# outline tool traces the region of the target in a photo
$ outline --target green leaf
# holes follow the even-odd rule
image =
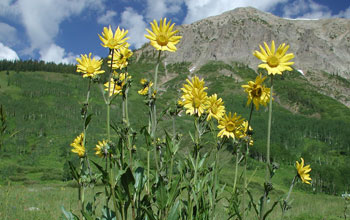
[[[94,220],[93,217],[94,216],[90,216],[92,215],[84,211],[82,211],[82,213],[86,220]]]
[[[129,199],[132,200],[133,198],[131,196],[133,193],[135,181],[134,177],[130,168],[128,167],[126,171],[121,177],[121,182],[124,189],[130,197]]]
[[[135,187],[136,191],[141,191],[145,182],[145,178],[146,178],[144,175],[144,168],[142,167],[138,167],[135,171]]]
[[[98,164],[92,160],[90,160],[98,169],[102,174],[102,181],[105,185],[106,184],[109,182],[109,176],[108,174],[103,167]]]
[[[85,122],[85,130],[87,128],[90,122],[93,115],[94,114],[89,114],[86,119]]]
[[[104,206],[102,210],[102,220],[116,220],[116,216],[115,212],[109,209],[108,207]]]
[[[70,168],[71,174],[72,174],[74,179],[78,182],[79,182],[80,176],[80,175],[74,166],[71,161],[68,161],[69,166]]]
[[[205,161],[208,154],[209,153],[205,153],[199,163],[198,168],[201,168],[203,166],[204,162]]]
[[[167,195],[165,186],[164,181],[162,177],[160,177],[160,178],[157,189],[156,194],[156,198],[159,209],[164,209],[166,207],[167,199]]]
[[[65,210],[63,205],[62,207],[61,205],[61,209],[63,213],[66,220],[79,220],[78,216],[77,216],[71,212]]]
[[[179,206],[179,199],[172,207],[170,210],[167,220],[178,220],[180,218],[179,209],[178,210]]]

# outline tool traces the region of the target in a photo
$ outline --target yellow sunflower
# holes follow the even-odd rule
[[[148,94],[149,88],[153,86],[153,82],[151,81],[146,80],[148,79],[141,79],[140,83],[143,85],[143,88],[137,92],[141,95],[147,96],[146,95]]]
[[[111,27],[110,25],[109,28],[105,27],[104,28],[102,33],[102,37],[100,34],[99,37],[102,42],[101,45],[104,47],[112,49],[119,49],[126,46],[127,42],[125,41],[130,38],[128,37],[125,38],[125,37],[128,32],[128,30],[124,31],[124,29],[120,30],[119,26],[113,35],[113,33]]]
[[[185,94],[186,95],[182,96],[183,100],[183,105],[186,110],[186,114],[201,116],[205,111],[207,108],[208,104],[208,100],[207,93],[202,89],[194,88],[191,93]]]
[[[144,35],[146,38],[150,40],[150,44],[157,50],[174,52],[178,49],[174,46],[179,42],[182,37],[183,36],[173,36],[179,31],[177,30],[173,31],[174,23],[170,26],[171,22],[170,20],[167,24],[166,19],[165,17],[164,19],[160,19],[159,26],[158,25],[156,20],[154,20],[152,24],[151,22],[152,32],[148,29],[145,30],[150,34],[148,35]]]
[[[98,142],[98,143],[94,149],[96,152],[95,154],[100,157],[105,157],[107,154],[108,149],[107,146],[107,142],[104,140],[101,141],[103,142],[99,141]]]
[[[223,116],[219,121],[219,123],[218,128],[221,129],[217,136],[222,138],[225,136],[228,138],[232,137],[233,139],[238,138],[239,138],[241,132],[240,131],[240,127],[242,124],[244,120],[245,119],[241,119],[241,116],[237,116],[237,112],[236,114],[235,112],[233,116],[231,116],[231,112],[229,112],[228,116],[225,112],[224,118]]]
[[[298,177],[302,180],[302,182],[309,184],[312,184],[308,181],[313,180],[310,177],[309,171],[310,172],[311,170],[310,165],[304,166],[304,160],[305,159],[301,158],[301,162],[300,165],[298,161],[296,161],[296,168],[298,173]]]
[[[269,102],[270,96],[270,88],[267,88],[263,85],[262,84],[266,78],[266,76],[262,78],[262,76],[261,74],[257,76],[255,82],[254,81],[250,81],[249,80],[248,85],[242,85],[242,88],[246,89],[244,91],[248,94],[248,98],[247,105],[249,105],[252,100],[256,108],[256,110],[259,110],[259,105],[261,104],[265,106],[265,108],[268,102]]]
[[[208,98],[208,104],[207,109],[208,115],[207,119],[208,121],[213,117],[218,120],[220,120],[220,118],[222,118],[225,113],[225,108],[224,103],[220,97],[218,100],[217,95],[218,94],[214,94]]]
[[[239,131],[236,133],[238,134],[240,139],[247,137],[248,133],[248,121],[244,121],[241,125]],[[251,136],[249,137],[251,138],[245,139],[246,143],[249,139],[249,145],[252,146],[253,144],[253,140]],[[250,132],[254,130],[252,128],[249,124],[249,130]]]
[[[192,77],[191,81],[187,79],[186,80],[187,84],[184,84],[182,89],[181,87],[181,91],[182,90],[184,94],[191,94],[193,89],[196,88],[201,90],[201,89],[205,90],[208,88],[203,86],[205,85],[204,79],[200,80],[197,76],[193,76],[195,77]]]
[[[261,52],[257,51],[256,51],[252,54],[257,57],[259,59],[265,63],[260,64],[259,67],[267,70],[269,75],[271,74],[275,75],[276,74],[282,74],[282,72],[286,70],[291,71],[292,69],[290,66],[294,64],[294,62],[287,62],[294,58],[294,54],[292,53],[286,54],[287,50],[289,49],[289,45],[286,46],[285,43],[281,44],[277,49],[277,51],[275,51],[275,45],[274,41],[272,41],[271,45],[271,49],[264,41],[265,49],[260,45],[259,45]]]
[[[76,61],[80,64],[77,64],[77,72],[82,72],[84,78],[87,77],[94,77],[98,74],[101,74],[105,72],[104,70],[101,70],[100,71],[103,60],[96,60],[95,58],[91,59],[91,53],[89,53],[89,57],[85,54],[86,55],[81,55],[81,58],[77,58]]]
[[[133,52],[129,49],[126,47],[125,47],[118,50],[114,50],[113,59],[112,69],[120,69],[124,68],[128,65],[128,61],[129,59],[133,54]],[[112,61],[112,57],[111,53],[108,57],[109,60],[107,61],[108,65],[109,67]]]
[[[109,88],[109,83],[110,85],[110,89],[109,96],[118,95],[122,95],[122,92],[124,85],[125,87],[126,81],[125,77],[127,77],[127,79],[130,79],[132,77],[127,75],[129,74],[127,73],[120,73],[114,72],[114,76],[115,77],[111,78],[110,82],[107,82],[103,85],[106,87],[105,90],[106,91],[108,92]]]
[[[83,143],[84,135],[84,133],[81,133],[80,135],[76,137],[72,143],[69,145],[73,147],[73,149],[71,151],[74,153],[79,154],[77,155],[81,158],[85,156],[85,147]]]

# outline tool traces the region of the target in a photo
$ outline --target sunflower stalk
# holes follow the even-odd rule
[[[272,112],[272,104],[273,84],[273,75],[271,75],[271,83],[270,92],[269,111],[268,125],[267,140],[267,145],[266,164],[266,168],[265,185],[271,185],[271,175],[270,166],[271,168],[270,159],[270,142],[271,132]],[[265,208],[267,204],[267,197],[269,192],[266,191],[267,189],[267,187],[265,187],[265,191],[263,198],[263,200],[261,206],[260,218],[258,219],[263,220],[264,218],[264,216]]]
[[[252,116],[254,109],[254,103],[252,102],[248,121],[247,125],[247,129],[246,133],[247,137],[246,144],[246,149],[244,155],[244,172],[243,176],[244,180],[243,193],[242,204],[243,214],[243,218],[241,219],[245,220],[246,216],[245,208],[246,204],[246,200],[247,182],[247,173],[246,175],[247,167],[247,158],[249,154],[249,146],[251,139],[250,129],[249,129]]]
[[[284,218],[284,216],[287,210],[290,208],[288,203],[289,199],[290,196],[296,181],[298,177],[298,175],[295,175],[293,179],[287,195],[286,199],[283,200],[282,204],[281,208],[282,206],[282,211],[281,220],[285,219]]]
[[[111,59],[110,69],[110,73],[108,83],[107,101],[107,126],[107,140],[110,141],[111,141],[110,136],[110,112],[111,98],[110,94],[111,88],[111,81],[113,73],[113,66],[114,50],[112,49],[110,49]]]

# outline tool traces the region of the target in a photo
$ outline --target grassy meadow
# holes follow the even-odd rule
[[[61,207],[74,212],[78,210],[78,193],[67,163],[78,164],[80,159],[71,153],[70,143],[82,130],[81,109],[87,90],[87,81],[77,74],[53,72],[12,70],[0,72],[0,102],[6,117],[6,130],[1,135],[2,145],[0,151],[0,219],[10,220],[39,219],[62,219]],[[290,220],[331,220],[344,219],[345,200],[341,198],[340,194],[350,191],[350,171],[348,167],[350,160],[350,109],[333,99],[319,93],[317,88],[308,83],[306,79],[295,70],[276,78],[275,96],[271,141],[271,159],[280,166],[273,180],[275,190],[271,195],[271,200],[287,193],[291,182],[296,173],[295,161],[302,157],[311,165],[312,185],[297,183],[291,196],[294,202],[284,218]],[[209,94],[217,93],[223,100],[227,109],[240,114],[245,118],[249,117],[246,96],[240,86],[256,78],[255,71],[240,63],[226,63],[213,61],[199,68],[193,73],[205,79]],[[146,144],[140,131],[148,122],[148,112],[143,97],[136,93],[141,87],[140,80],[153,74],[155,62],[151,55],[145,54],[137,61],[132,58],[128,71],[133,80],[129,97],[130,122],[138,137],[135,144],[137,157],[141,159],[141,163],[146,163]],[[158,130],[164,137],[164,130],[172,132],[172,123],[166,108],[175,108],[176,102],[180,97],[180,88],[191,73],[188,71],[190,63],[167,64],[167,72],[161,64],[159,75],[159,96],[157,106],[160,120]],[[260,111],[255,111],[251,123],[254,130],[254,146],[251,147],[247,174],[250,179],[248,187],[256,198],[261,196],[265,174],[267,119],[268,111],[262,106]],[[89,112],[93,113],[87,136],[87,153],[92,160],[101,164],[103,160],[94,155],[94,148],[98,140],[103,139],[106,131],[106,110],[99,84],[92,84]],[[227,185],[223,196],[228,196],[233,186],[234,167],[235,161],[232,146],[226,145],[220,155],[220,170],[219,181],[221,185]],[[175,127],[180,131],[183,137],[179,151],[180,155],[188,154],[191,140],[188,134],[194,121],[183,113],[176,121]],[[111,114],[112,123],[118,124],[121,120],[119,113],[122,109],[120,100],[113,103]],[[224,199],[219,202],[220,219],[226,219],[225,207],[228,203]],[[94,193],[105,190],[98,184],[94,191],[88,188],[86,197],[88,201],[93,199]],[[282,211],[278,208],[268,219],[279,219]],[[248,219],[256,219],[255,215],[249,215]],[[207,146],[203,151],[212,151]],[[112,139],[118,135],[112,132]],[[240,166],[239,173],[244,169]],[[242,185],[241,179],[237,185]]]

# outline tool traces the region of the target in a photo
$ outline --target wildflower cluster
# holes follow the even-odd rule
[[[215,93],[210,95],[203,79],[196,76],[186,80],[181,89],[182,94],[177,106],[163,111],[168,112],[172,120],[173,132],[172,136],[165,128],[163,135],[157,128],[159,118],[156,95],[159,90],[158,79],[158,69],[161,64],[162,52],[177,52],[176,46],[183,36],[175,35],[180,31],[174,30],[174,25],[165,18],[158,23],[154,20],[151,24],[151,30],[147,29],[148,34],[144,36],[150,40],[150,45],[159,52],[152,81],[143,77],[140,81],[141,87],[137,93],[145,97],[148,108],[148,124],[139,132],[133,129],[129,120],[128,99],[128,91],[132,84],[131,76],[127,70],[133,53],[129,48],[127,30],[117,28],[114,33],[111,27],[104,27],[102,34],[98,35],[102,46],[109,49],[106,62],[110,75],[104,82],[99,75],[106,72],[102,68],[103,60],[96,60],[91,53],[77,58],[77,71],[89,80],[87,96],[82,108],[83,132],[71,142],[72,152],[77,154],[80,159],[79,171],[70,163],[71,172],[78,184],[81,218],[88,219],[181,219],[218,219],[218,201],[225,197],[221,194],[225,191],[232,191],[231,197],[227,198],[226,210],[230,218],[245,219],[252,205],[259,220],[265,219],[272,211],[278,202],[266,211],[266,205],[270,191],[273,189],[271,180],[277,166],[270,163],[270,143],[273,91],[273,76],[292,70],[290,59],[294,58],[293,53],[286,54],[290,46],[283,43],[276,50],[274,40],[270,47],[264,42],[265,50],[262,46],[253,54],[263,62],[259,67],[267,70],[268,76],[258,75],[254,81],[250,81],[242,87],[247,95],[247,105],[251,107],[248,121],[237,113],[229,111],[223,100]],[[254,110],[258,111],[261,105],[266,107],[269,102],[269,113],[266,161],[266,177],[263,196],[256,203],[248,188],[246,173],[250,147],[253,143],[252,117]],[[97,162],[88,158],[86,138],[92,114],[88,114],[89,108],[90,87],[92,83],[98,83],[106,105],[106,136],[94,146],[95,155],[101,160]],[[236,164],[232,190],[228,190],[218,182],[220,154],[225,144],[232,146]],[[190,133],[193,146],[192,153],[179,156],[182,134],[177,133],[175,119],[183,109],[194,120],[194,128]],[[85,204],[84,192],[88,186],[93,186],[97,181],[101,181],[104,187],[105,204],[101,212],[92,209],[98,205]],[[311,184],[310,165],[304,166],[304,158],[296,162],[296,173],[287,197],[281,201],[282,217],[290,205],[288,200],[295,182],[299,179],[304,183]],[[111,124],[111,102],[121,101],[121,121]],[[137,152],[136,143],[142,143],[147,155],[147,161],[142,161]],[[242,190],[238,190],[238,166],[244,160]],[[202,137],[212,132],[214,141],[204,142]],[[202,146],[214,143],[214,150],[203,151]],[[263,84],[269,75],[271,79],[271,88]],[[90,161],[99,172],[95,174],[90,166]],[[250,195],[250,203],[246,203],[246,194]],[[103,213],[102,218],[98,217],[96,213]],[[116,132],[111,136],[111,128]],[[135,142],[143,134],[141,141]],[[151,159],[151,152],[155,153]]]

